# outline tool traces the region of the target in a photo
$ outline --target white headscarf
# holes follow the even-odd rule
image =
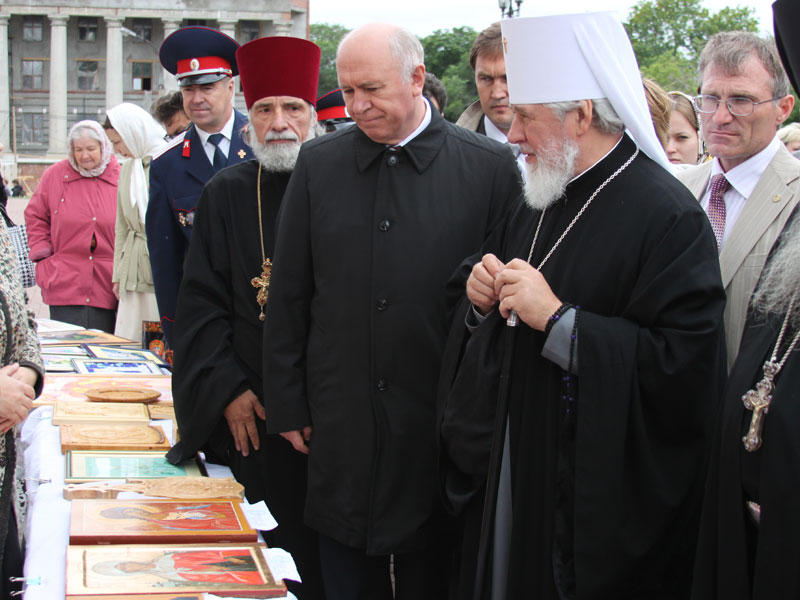
[[[123,103],[108,110],[107,115],[112,127],[118,134],[133,156],[129,191],[131,206],[137,206],[143,223],[144,222],[149,196],[148,186],[142,159],[156,153],[161,146],[165,144],[164,137],[166,133],[162,126],[155,121],[148,112],[136,105],[129,103]]]
[[[668,170],[670,165],[665,152],[655,133],[638,66],[630,41],[619,19],[611,12],[590,13],[507,19],[501,22],[510,101],[514,104],[535,104],[592,99],[607,98],[634,140],[644,153]]]
[[[84,177],[98,177],[104,172],[110,161],[113,154],[113,147],[100,124],[92,120],[85,120],[75,123],[68,133],[68,159],[72,167]],[[86,138],[93,139],[99,143],[101,148],[101,158],[99,164],[95,167],[89,170],[82,168],[76,161],[74,157],[74,142]]]

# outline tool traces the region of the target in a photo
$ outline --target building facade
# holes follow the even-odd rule
[[[175,78],[160,67],[158,50],[163,39],[178,28],[190,25],[203,25],[219,29],[241,43],[273,34],[308,38],[308,0],[138,0],[134,3],[127,0],[22,0],[1,0],[0,11],[0,143],[5,147],[0,155],[5,177],[24,175],[24,164],[49,164],[66,156],[66,133],[74,123],[83,119],[105,120],[105,109],[125,101],[137,104],[148,110],[160,95],[178,88]],[[244,105],[237,81],[237,106]]]

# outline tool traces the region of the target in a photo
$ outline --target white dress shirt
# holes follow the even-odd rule
[[[223,136],[218,146],[227,160],[230,148],[236,111],[232,110],[229,119],[220,131]],[[214,161],[215,146],[207,140],[212,133],[207,132],[196,126],[196,129],[204,150],[208,158],[209,162],[213,165]]]
[[[723,196],[726,210],[726,217],[725,228],[720,245],[721,250],[734,227],[746,203],[764,172],[780,148],[781,142],[777,135],[763,150],[726,172],[722,169],[718,158],[714,158],[709,183],[700,201],[702,207],[707,213],[710,195],[710,182],[716,174],[724,174],[730,186]]]
[[[496,127],[492,121],[488,117],[484,115],[484,124],[486,135],[489,138],[504,144],[509,143],[506,135],[503,131]],[[527,172],[525,158],[526,158],[524,154],[520,153],[516,158],[518,167],[524,181],[527,181]]]

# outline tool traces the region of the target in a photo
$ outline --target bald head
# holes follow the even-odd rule
[[[378,23],[367,25],[353,31],[341,41],[337,54],[337,74],[348,111],[361,130],[375,142],[393,144],[400,142],[413,132],[421,122],[427,108],[421,95],[425,79],[424,54],[419,40],[413,35],[394,25]]]

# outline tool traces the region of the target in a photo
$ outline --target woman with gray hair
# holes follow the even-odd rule
[[[145,217],[149,196],[149,171],[151,158],[164,144],[165,130],[141,107],[128,103],[123,103],[108,110],[106,120],[103,127],[116,152],[127,159],[121,165],[117,198],[116,231],[112,280],[112,289],[119,302],[115,331],[116,335],[135,340],[140,339],[142,321],[159,321],[160,317],[157,306],[145,230]]]
[[[68,158],[54,164],[45,171],[25,211],[31,259],[37,263],[36,282],[41,289],[44,302],[50,306],[50,315],[53,319],[110,332],[114,330],[117,300],[112,291],[111,277],[113,261],[117,187],[120,168],[108,139],[97,121],[76,122],[68,134]]]

